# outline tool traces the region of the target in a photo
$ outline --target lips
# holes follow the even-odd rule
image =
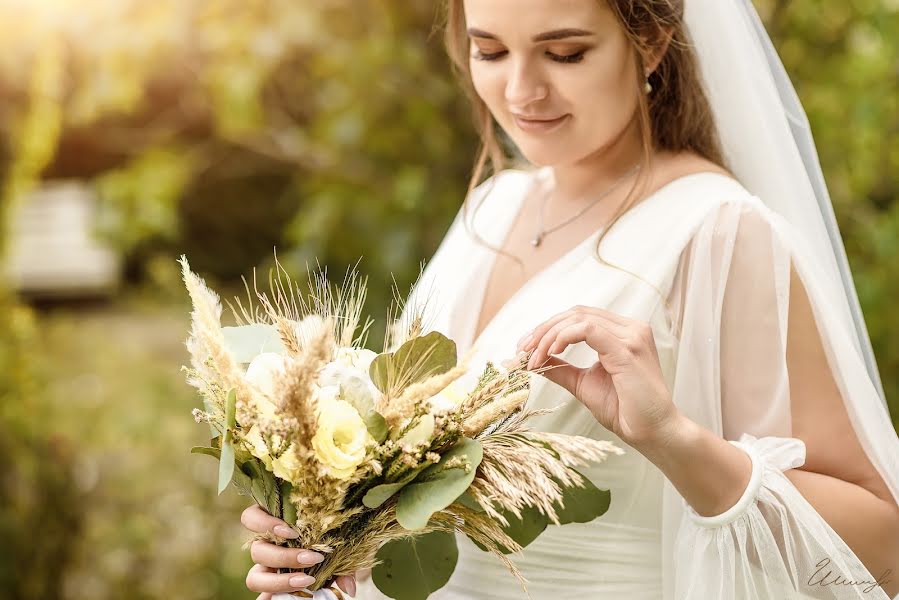
[[[564,116],[553,118],[525,118],[518,115],[513,115],[515,121],[519,129],[529,132],[542,133],[546,133],[554,130],[568,120],[569,114],[562,115]]]

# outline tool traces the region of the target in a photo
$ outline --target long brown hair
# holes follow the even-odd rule
[[[698,63],[687,35],[684,22],[684,0],[596,0],[606,3],[616,16],[631,41],[636,60],[633,84],[641,91],[636,117],[642,141],[643,160],[635,182],[621,206],[598,238],[595,249],[596,258],[607,264],[599,255],[599,247],[607,232],[634,204],[644,191],[649,179],[649,167],[654,150],[676,152],[691,151],[724,168],[725,164],[710,105],[701,84]],[[474,120],[481,142],[463,209],[467,216],[473,189],[481,182],[488,160],[494,174],[512,166],[507,159],[497,134],[496,125],[488,107],[476,92],[469,67],[470,42],[466,30],[463,0],[446,0],[444,7],[444,42],[455,73],[472,106]],[[650,95],[641,93],[645,83],[643,60],[666,33],[670,31],[671,41],[660,63],[649,79],[653,89]],[[475,232],[468,230],[478,241],[522,264],[518,258],[488,244]],[[468,229],[468,217],[463,220]]]

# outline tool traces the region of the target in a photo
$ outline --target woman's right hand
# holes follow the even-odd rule
[[[278,568],[307,568],[319,563],[325,558],[322,554],[308,550],[283,547],[257,539],[250,547],[251,557],[256,564],[249,571],[246,580],[247,588],[254,592],[261,592],[256,600],[271,600],[273,593],[288,593],[300,590],[314,582],[314,578],[301,572],[285,573],[277,573]],[[286,522],[271,515],[255,503],[242,512],[241,521],[246,528],[255,533],[270,533],[283,539],[294,539],[299,536]],[[352,597],[356,592],[356,585],[354,577],[350,575],[342,575],[336,578],[337,586]]]

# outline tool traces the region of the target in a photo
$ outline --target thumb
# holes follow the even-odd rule
[[[566,389],[570,393],[576,396],[576,390],[584,369],[575,366],[559,358],[550,355],[539,369],[533,371]]]

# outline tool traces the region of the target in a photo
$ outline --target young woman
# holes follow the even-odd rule
[[[483,142],[469,196],[415,289],[407,309],[426,296],[430,326],[456,340],[460,353],[477,346],[468,384],[489,360],[497,363],[524,351],[534,372],[528,406],[563,406],[535,423],[536,428],[612,440],[627,452],[584,472],[597,486],[612,490],[611,509],[591,523],[551,527],[514,559],[528,580],[531,598],[619,599],[888,598],[899,592],[899,446],[885,407],[878,375],[804,114],[749,0],[448,0],[446,37],[448,50],[472,99]],[[522,598],[521,590],[499,562],[460,536],[458,567],[436,599]],[[264,599],[306,584],[274,569],[305,564],[315,555],[256,542],[247,585]],[[250,530],[280,532],[278,520],[253,507],[242,518]],[[496,126],[508,136],[527,166],[506,168]],[[357,598],[382,598],[369,580],[360,578]],[[496,175],[476,187],[488,158]],[[344,590],[357,591],[351,576],[338,582]]]

